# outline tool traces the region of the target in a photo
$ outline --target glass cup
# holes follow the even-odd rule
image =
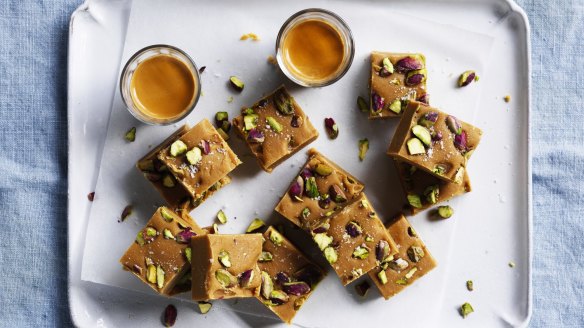
[[[306,87],[320,87],[329,85],[337,81],[345,75],[352,63],[354,55],[354,43],[351,31],[345,21],[337,15],[327,10],[318,8],[310,8],[298,12],[291,16],[282,26],[278,34],[276,42],[276,58],[279,66],[282,71],[290,80],[299,85]],[[340,37],[343,44],[343,59],[336,71],[332,74],[323,79],[319,80],[307,79],[294,73],[289,67],[285,57],[283,48],[286,37],[291,30],[299,24],[310,20],[317,20],[326,23],[336,30]]]
[[[178,122],[190,114],[195,107],[199,99],[201,90],[200,78],[198,68],[190,56],[180,49],[169,45],[158,44],[146,47],[136,52],[128,61],[124,67],[120,79],[120,91],[123,100],[129,112],[137,119],[147,124],[154,125],[169,125]],[[193,76],[194,84],[193,96],[187,107],[179,114],[172,117],[164,118],[152,116],[140,109],[132,95],[132,89],[131,84],[133,75],[140,64],[146,60],[159,55],[163,55],[170,56],[182,62],[188,69]]]

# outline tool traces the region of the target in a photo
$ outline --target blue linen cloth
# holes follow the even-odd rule
[[[81,0],[1,0],[0,5],[0,304],[0,327],[71,327],[67,296],[67,105],[66,99],[68,23],[71,14]],[[533,266],[534,312],[530,327],[584,327],[584,277],[583,270],[584,230],[584,185],[581,181],[584,169],[584,113],[582,109],[584,80],[584,43],[580,40],[584,32],[584,0],[517,0],[529,15],[532,28],[533,89],[532,126],[534,217],[534,258]]]

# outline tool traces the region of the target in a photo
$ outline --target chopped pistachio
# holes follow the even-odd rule
[[[229,135],[221,128],[217,128],[219,129],[216,129],[218,133],[222,138],[222,139],[226,141],[229,140]]]
[[[293,307],[295,311],[298,311],[306,300],[306,297],[298,297],[294,302],[294,303]]]
[[[446,219],[451,217],[452,216],[454,212],[452,208],[448,205],[444,205],[446,206],[439,206],[437,210],[438,215],[442,218]]]
[[[145,262],[146,266],[154,265],[154,263],[152,259],[148,257],[145,257]]]
[[[230,257],[229,252],[225,250],[221,250],[219,253],[218,258],[219,262],[225,267],[227,268],[231,267]]]
[[[218,111],[215,115],[215,121],[218,126],[220,126],[223,121],[228,121],[228,113],[225,111]],[[232,97],[231,98],[232,100]]]
[[[269,262],[273,260],[273,254],[267,251],[262,251],[258,259],[258,262]]]
[[[329,246],[330,247],[328,247],[324,249],[324,253],[325,257],[330,264],[332,264],[336,262],[338,258],[337,252],[336,252],[334,248]]]
[[[424,251],[422,247],[412,245],[408,248],[407,253],[408,257],[412,262],[416,263],[420,261],[425,255]]]
[[[393,112],[397,114],[400,114],[402,110],[402,103],[400,99],[396,99],[389,105],[389,109]]]
[[[395,271],[400,271],[408,267],[409,265],[409,263],[401,258],[398,258],[394,260],[389,260],[388,263],[389,268]]]
[[[240,38],[240,40],[244,40],[251,39],[253,41],[259,41],[260,39],[258,35],[254,33],[249,33],[242,35]]]
[[[180,140],[176,140],[171,144],[170,151],[170,155],[174,157],[180,156],[181,155],[185,153],[188,149],[187,145],[182,141]]]
[[[360,259],[366,259],[369,255],[370,252],[368,247],[364,245],[360,245],[362,246],[357,246],[354,250],[352,254],[352,257]]]
[[[273,282],[270,276],[267,272],[263,271],[261,273],[261,281],[262,279],[261,287],[261,291],[260,289],[261,294],[265,299],[269,299],[271,294],[273,290]]]
[[[406,143],[407,148],[410,155],[417,155],[424,154],[427,152],[426,151],[423,144],[421,140],[417,138],[410,138]]]
[[[315,177],[308,177],[310,178],[306,179],[305,186],[305,191],[306,195],[310,198],[316,198],[320,196],[320,194],[318,190],[318,188]]]
[[[282,235],[278,232],[276,230],[272,230],[269,237],[272,243],[277,246],[281,246],[282,243],[284,239]]]
[[[255,218],[250,224],[246,230],[246,233],[252,233],[257,231],[263,227],[265,226],[265,224],[261,219],[257,218]]]
[[[201,314],[205,314],[209,312],[212,307],[212,303],[203,301],[199,301],[198,303],[199,309],[201,312]]]
[[[192,249],[190,247],[186,247],[188,248],[185,248],[185,256],[187,259],[189,263],[191,263],[192,253]]]
[[[407,285],[408,283],[406,279],[401,278],[395,281],[395,283],[399,285]]]
[[[171,175],[167,174],[163,176],[162,182],[164,187],[171,188],[175,187],[175,181],[173,177]]]
[[[148,264],[147,267],[147,281],[151,283],[156,283],[157,279],[156,274],[156,266],[155,266],[152,264]]]
[[[164,229],[163,231],[163,235],[165,239],[173,239],[175,238],[171,231],[168,229]]]
[[[165,281],[165,273],[163,269],[159,264],[156,268],[156,279],[157,287],[159,288],[163,288]]]
[[[391,73],[394,73],[394,67],[389,58],[387,57],[382,60],[383,69],[384,68],[387,72]]]
[[[508,264],[508,265],[510,268],[514,268],[516,264],[512,261],[511,260]]]
[[[368,242],[373,242],[374,240],[374,238],[372,236],[368,235],[365,236],[365,241]]]
[[[259,116],[256,114],[245,114],[243,120],[244,118],[244,126],[245,130],[249,131],[257,127],[257,123]]]
[[[279,89],[273,96],[273,100],[276,106],[276,109],[283,115],[290,115],[294,114],[295,110],[295,107],[292,99],[283,89]]]
[[[437,203],[439,194],[439,186],[437,185],[434,185],[427,187],[424,192],[424,194],[428,203],[433,204]]]
[[[460,313],[464,319],[465,318],[471,313],[475,311],[474,310],[470,303],[466,302],[467,303],[462,304],[460,308]]]
[[[426,146],[431,146],[432,142],[432,138],[429,130],[425,127],[421,125],[414,125],[411,130],[414,135]]]
[[[421,200],[419,196],[414,194],[409,194],[408,193],[407,198],[409,205],[415,208],[422,208],[422,204]]]
[[[283,128],[283,127],[274,117],[270,116],[269,116],[267,117],[266,118],[267,122],[270,127],[274,132],[278,133],[282,132]]]
[[[189,164],[194,165],[198,164],[202,159],[202,152],[200,148],[196,147],[185,153],[186,158],[189,163]]]
[[[366,154],[369,149],[369,140],[366,138],[359,140],[359,157],[360,161],[363,161],[365,158]]]
[[[151,227],[147,227],[146,232],[147,236],[154,237],[157,235],[157,230]]]
[[[503,98],[506,103],[509,103],[511,100],[511,96],[509,95],[505,95],[507,96],[503,96],[505,97]]]
[[[323,250],[329,246],[333,242],[333,238],[329,236],[325,233],[318,233],[313,236],[313,240],[315,241],[318,246],[320,250]]]
[[[126,132],[124,137],[126,140],[130,142],[134,142],[136,137],[136,127],[132,127]]]
[[[234,89],[240,92],[244,89],[244,82],[237,77],[235,76],[231,76],[230,79],[229,78],[231,84]]]
[[[466,280],[466,286],[468,291],[473,291],[474,289],[474,285],[472,280],[468,280],[467,282]]]
[[[316,165],[315,171],[316,173],[321,176],[327,176],[331,174],[332,174],[333,170],[332,167],[329,166],[325,164],[320,163]]]
[[[227,223],[228,219],[223,210],[220,210],[217,214],[217,218],[220,223],[223,224]]]
[[[309,208],[307,207],[303,209],[301,213],[301,217],[305,219],[309,217],[311,213]]]
[[[413,227],[409,226],[407,229],[407,232],[410,237],[417,237],[417,234]]]
[[[139,231],[136,237],[135,241],[141,246],[142,246],[146,243],[145,242],[143,235],[143,232],[141,231]]]
[[[415,267],[413,268],[405,274],[405,278],[408,279],[409,279],[416,273],[418,269]]]
[[[387,283],[388,281],[386,273],[384,270],[381,270],[377,275],[382,285],[388,284]]]
[[[369,106],[366,101],[363,97],[359,96],[357,99],[357,104],[361,112],[368,112],[369,110]]]
[[[219,233],[219,229],[217,223],[213,223],[212,228],[212,232],[213,234],[217,234]]]
[[[224,269],[218,269],[215,273],[215,277],[218,282],[225,288],[230,288],[234,286],[237,282],[237,278],[233,276],[230,272]]]
[[[459,167],[456,172],[454,177],[454,181],[456,184],[460,184],[463,182],[464,174],[464,169],[463,167]]]
[[[165,208],[162,208],[161,211],[161,215],[166,222],[171,222],[175,219],[174,218]]]

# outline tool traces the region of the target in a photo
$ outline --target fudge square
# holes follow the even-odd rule
[[[398,175],[403,188],[411,215],[414,215],[434,205],[448,200],[454,197],[471,191],[471,185],[468,173],[464,173],[463,183],[459,184],[451,183],[436,177],[407,163],[394,161],[396,167],[398,171]]]
[[[463,182],[467,162],[479,143],[483,132],[478,128],[460,120],[453,116],[419,102],[409,102],[405,110],[391,142],[387,153],[396,160],[406,162],[439,178],[459,184]]]
[[[208,190],[202,197],[195,199],[189,194],[182,184],[178,183],[172,173],[164,163],[158,159],[158,154],[189,131],[188,125],[184,125],[137,162],[136,166],[142,173],[146,179],[150,181],[155,188],[171,208],[175,211],[189,213],[207,198],[222,187],[230,183],[231,181],[230,176],[224,176],[208,189]]]
[[[190,244],[191,236],[207,234],[193,221],[188,221],[180,217],[167,207],[159,207],[144,228],[139,231],[135,240],[119,260],[125,270],[129,271],[157,292],[167,296],[175,294],[183,290],[182,284],[186,281],[185,277],[190,269],[189,258],[191,253]]]
[[[192,299],[198,301],[233,298],[238,297],[254,297],[258,295],[260,288],[261,277],[257,262],[262,250],[262,234],[231,235],[208,234],[192,237],[191,242],[192,255],[191,259]]]
[[[262,169],[269,172],[286,159],[316,139],[319,135],[299,105],[282,85],[271,94],[262,98],[251,107],[242,109],[242,115],[232,119],[238,133],[245,141],[258,161]]]
[[[428,103],[429,98],[426,92],[426,85],[427,73],[425,61],[425,56],[421,54],[406,54],[383,52],[371,52],[370,107],[369,118],[372,119],[396,117],[401,115],[403,107],[410,100],[416,100]]]
[[[306,163],[276,207],[275,210],[287,219],[305,230],[312,230],[315,226],[320,224],[323,218],[330,217],[355,200],[362,192],[364,185],[353,176],[325,157],[314,149],[310,149],[308,153],[309,157]]]
[[[193,207],[199,205],[211,192],[215,191],[229,181],[224,179],[231,171],[241,163],[237,156],[207,119],[204,119],[165,148],[158,153],[157,157],[185,190],[192,199]]]
[[[357,200],[341,210],[341,212],[323,221],[321,225],[312,231],[312,237],[339,277],[343,285],[347,285],[373,269],[384,259],[398,252],[398,248],[364,194],[362,194]]]
[[[399,215],[395,221],[388,226],[388,231],[398,245],[399,253],[384,260],[378,268],[369,272],[369,276],[374,282],[384,298],[388,299],[398,293],[418,279],[426,274],[437,266],[436,261],[428,251],[425,245],[403,215]]]
[[[262,284],[260,294],[256,297],[283,321],[290,324],[293,318],[312,293],[317,284],[323,279],[324,273],[317,265],[312,262],[287,239],[274,228],[270,226],[263,234],[264,239],[262,251],[258,264],[262,277]]]

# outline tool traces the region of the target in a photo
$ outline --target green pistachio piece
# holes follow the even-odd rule
[[[145,262],[146,266],[154,265],[154,263],[152,259],[148,257],[145,257]]]
[[[295,108],[291,98],[283,89],[281,89],[276,92],[273,97],[274,102],[276,106],[276,108],[281,114],[286,115],[290,115],[294,114],[295,110]]]
[[[359,246],[357,246],[354,250],[352,254],[352,257],[360,259],[366,259],[369,255],[369,249],[367,246],[363,245]]]
[[[329,246],[333,242],[333,238],[329,236],[325,233],[318,233],[313,236],[313,240],[315,241],[318,246],[320,250],[323,250]]]
[[[165,272],[159,264],[156,268],[156,280],[157,286],[159,289],[163,288],[165,281]]]
[[[259,230],[260,229],[265,226],[265,224],[261,219],[257,218],[255,218],[250,224],[246,230],[246,233],[252,233]]]
[[[357,104],[361,112],[368,112],[369,110],[369,106],[366,101],[363,97],[359,96],[357,99]]]
[[[445,165],[441,164],[436,164],[433,170],[434,173],[439,175],[443,175],[446,172],[447,168]]]
[[[219,232],[218,226],[217,223],[213,223],[212,228],[212,234],[218,234]]]
[[[388,267],[393,270],[398,272],[408,267],[409,265],[409,263],[401,258],[398,258],[394,260],[388,260]]]
[[[151,264],[147,265],[147,281],[151,283],[156,283],[157,280],[156,275],[156,266],[152,265],[154,264]]]
[[[220,210],[217,214],[217,218],[220,223],[223,224],[227,223],[228,219],[223,210]]]
[[[457,184],[461,184],[463,182],[464,176],[464,169],[465,168],[461,167],[456,171],[454,178],[454,182]]]
[[[408,258],[413,262],[416,263],[420,261],[424,256],[425,254],[423,248],[418,246],[410,246],[407,251]]]
[[[182,141],[181,140],[177,140],[171,144],[170,151],[170,155],[174,157],[180,156],[181,155],[185,153],[188,149],[187,145]]]
[[[431,204],[435,204],[438,200],[439,192],[439,186],[437,185],[434,185],[427,187],[424,192],[424,194],[426,197],[427,202]]]
[[[369,149],[369,140],[366,138],[364,139],[359,140],[359,157],[360,161],[363,161],[365,158],[366,154]]]
[[[387,284],[388,281],[386,273],[384,270],[381,270],[377,275],[379,280],[383,286],[384,285]]]
[[[406,273],[404,277],[407,279],[409,279],[416,273],[418,269],[415,267],[413,268],[409,271]]]
[[[394,73],[394,67],[389,58],[387,57],[382,60],[383,69],[384,68],[390,73]]]
[[[249,114],[244,116],[244,129],[247,131],[251,130],[257,127],[257,123],[259,116],[256,114]]]
[[[332,174],[333,170],[332,167],[329,166],[325,164],[320,163],[316,165],[315,171],[316,173],[321,176],[327,176],[331,174]]]
[[[407,229],[407,232],[410,237],[417,237],[417,234],[413,227],[409,226]]]
[[[194,165],[198,164],[202,159],[202,153],[200,148],[196,147],[190,150],[191,151],[186,152],[186,158],[189,164]]]
[[[320,194],[318,190],[318,188],[315,177],[308,177],[310,178],[306,179],[305,186],[305,191],[306,195],[310,198],[316,198],[320,196]]]
[[[189,263],[191,263],[192,255],[192,249],[190,247],[186,247],[184,251],[185,251],[185,256]]]
[[[174,217],[170,214],[168,210],[164,208],[161,208],[161,215],[166,222],[172,222],[174,219]]]
[[[306,297],[298,297],[294,302],[293,307],[295,311],[298,311],[302,306],[306,300]]]
[[[229,135],[221,128],[220,128],[216,129],[216,130],[223,140],[227,141],[228,139],[229,141]]]
[[[288,302],[289,298],[289,296],[284,292],[280,290],[272,290],[272,291],[270,294],[270,300],[273,300],[276,305],[279,305]]]
[[[146,243],[145,242],[143,235],[143,232],[141,231],[139,231],[137,235],[135,240],[137,244],[138,243],[141,247],[142,246]]]
[[[468,280],[467,282],[466,280],[466,286],[468,291],[473,291],[474,289],[473,281],[472,280]]]
[[[374,240],[374,238],[372,236],[368,235],[365,236],[365,241],[368,242],[373,242]]]
[[[274,132],[278,133],[282,132],[283,128],[283,127],[274,117],[270,116],[269,116],[267,117],[266,118],[267,122],[270,127]]]
[[[284,239],[282,235],[278,232],[276,230],[272,230],[269,237],[272,243],[277,246],[281,246],[282,243]]]
[[[201,313],[201,314],[205,314],[209,312],[212,307],[212,303],[203,301],[199,301],[198,303],[199,309]]]
[[[402,278],[395,281],[395,283],[399,285],[406,285],[408,284],[407,280],[406,280]]]
[[[229,78],[230,83],[234,89],[240,92],[244,89],[244,82],[237,77],[235,76],[230,76],[230,80]]]
[[[173,239],[175,238],[172,233],[169,229],[164,229],[163,231],[163,235],[165,239]]]
[[[417,138],[411,138],[406,143],[408,151],[410,155],[414,155],[425,154],[426,152],[425,148],[421,140]]]
[[[334,248],[329,246],[330,247],[325,248],[323,252],[327,261],[331,264],[335,263],[337,261],[338,257],[337,253]]]
[[[396,99],[389,105],[389,109],[393,112],[397,114],[400,114],[402,110],[402,103],[400,99]]]
[[[136,127],[132,127],[127,131],[125,135],[125,139],[130,142],[134,142],[135,141],[136,133]]]
[[[155,170],[153,160],[146,160],[138,162],[138,168],[142,171],[146,171],[151,172]]]
[[[157,230],[151,227],[147,227],[146,231],[146,235],[151,237],[155,237],[157,234]]]
[[[225,250],[221,250],[218,255],[219,262],[225,267],[227,268],[231,267],[230,257],[229,252]]]
[[[460,308],[460,313],[464,319],[465,318],[471,313],[475,311],[474,310],[470,303],[466,302],[467,303],[462,304]]]
[[[512,261],[511,260],[508,264],[508,265],[510,268],[514,268],[516,264]]]
[[[309,208],[307,207],[303,209],[301,213],[301,217],[304,219],[307,219],[310,215],[311,213]]]
[[[218,269],[215,273],[215,277],[218,282],[220,283],[223,288],[230,288],[236,285],[237,283],[237,278],[234,276],[228,271],[224,269]]]
[[[422,204],[421,200],[419,196],[414,194],[409,194],[408,193],[407,198],[409,205],[415,208],[422,208]]]
[[[171,188],[175,187],[175,181],[173,177],[171,175],[167,174],[163,176],[162,183],[164,187]]]
[[[273,254],[267,251],[262,251],[258,259],[258,262],[269,262],[273,260]]]
[[[412,127],[412,133],[425,145],[429,147],[432,143],[432,140],[431,135],[429,130],[423,126],[420,125],[416,125]]]
[[[215,114],[215,123],[216,121],[217,125],[221,125],[219,124],[224,121],[228,121],[228,113],[224,111],[220,111]]]
[[[468,70],[468,71],[463,72],[460,76],[458,80],[458,86],[461,87],[467,86],[469,84],[473,81],[477,80],[476,77],[477,77],[476,72],[472,70]]]
[[[446,219],[451,217],[452,216],[454,212],[451,206],[447,205],[443,206],[439,206],[437,210],[438,215],[442,218]]]
[[[273,282],[270,276],[267,272],[263,271],[261,273],[261,281],[262,279],[261,288],[261,294],[265,299],[269,299],[274,287]]]

